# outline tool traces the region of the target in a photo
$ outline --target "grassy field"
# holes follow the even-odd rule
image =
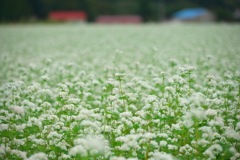
[[[148,160],[171,160],[176,159],[195,160],[228,159],[235,160],[240,159],[240,24],[207,24],[203,25],[189,24],[182,24],[113,25],[76,24],[54,25],[0,25],[0,159],[18,160],[22,159],[35,160],[62,160],[67,159],[80,160]]]

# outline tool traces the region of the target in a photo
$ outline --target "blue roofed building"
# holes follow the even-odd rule
[[[215,17],[214,14],[207,10],[208,9],[202,8],[191,8],[187,9],[184,9],[179,11],[172,14],[172,20],[176,21],[191,22],[210,22],[214,21]]]

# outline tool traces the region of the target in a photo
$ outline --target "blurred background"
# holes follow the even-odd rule
[[[158,22],[181,21],[206,21],[235,22],[240,21],[240,0],[0,0],[0,23],[19,22],[46,22],[73,21],[107,23],[129,23]]]

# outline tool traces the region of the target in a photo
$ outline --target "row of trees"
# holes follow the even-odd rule
[[[234,20],[233,13],[238,8],[240,8],[240,0],[66,0],[4,0],[0,0],[0,21],[12,21],[27,20],[32,17],[36,17],[38,19],[46,19],[49,12],[53,10],[83,10],[88,13],[88,21],[94,21],[97,15],[118,15],[137,14],[142,16],[145,21],[157,21],[165,19],[170,17],[172,13],[179,10],[184,8],[197,7],[204,7],[210,10],[216,14],[217,20],[232,21]]]

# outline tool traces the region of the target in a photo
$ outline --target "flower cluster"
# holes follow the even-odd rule
[[[157,26],[153,25],[139,26],[84,26],[78,27],[71,25],[57,26],[24,26],[0,27],[0,72],[0,159],[33,160],[69,160],[73,159],[94,160],[157,160],[192,159],[210,160],[215,159],[226,159],[235,160],[240,159],[240,81],[239,62],[240,38],[238,25],[223,25],[199,26],[191,25],[183,26],[175,25]],[[25,36],[27,32],[29,39]]]

